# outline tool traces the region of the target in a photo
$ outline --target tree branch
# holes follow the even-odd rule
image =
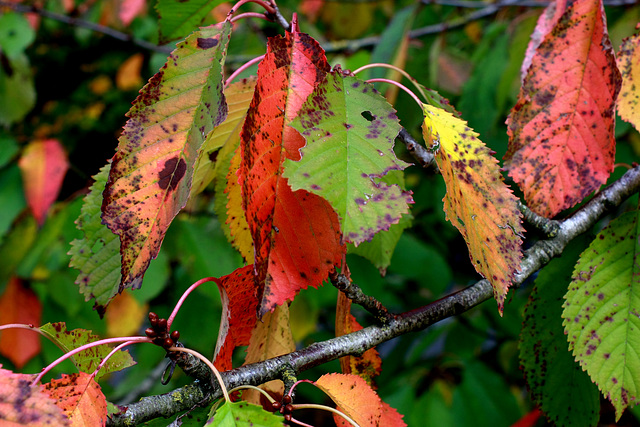
[[[225,384],[229,389],[244,384],[257,385],[280,377],[285,371],[298,373],[347,355],[360,354],[370,348],[399,336],[424,329],[442,320],[465,312],[494,296],[493,290],[488,280],[480,280],[475,284],[423,307],[393,317],[383,326],[373,325],[352,333],[314,344],[292,353],[222,373]],[[570,241],[593,226],[607,210],[620,205],[627,198],[640,190],[640,166],[638,166],[598,194],[569,218],[558,222],[558,231],[556,237],[538,242],[525,252],[520,271],[514,278],[513,288],[517,287],[554,257],[560,255]],[[217,387],[212,390],[209,385],[197,382],[163,395],[147,397],[127,407],[123,413],[112,416],[106,425],[113,426],[131,425],[162,416],[169,416],[197,405],[208,403],[221,396],[221,392]]]

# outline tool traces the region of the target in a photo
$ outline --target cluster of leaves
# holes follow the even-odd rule
[[[198,29],[179,43],[132,104],[114,156],[95,177],[89,193],[61,208],[62,215],[50,212],[68,168],[66,153],[58,139],[40,138],[21,150],[17,166],[2,175],[10,184],[24,176],[24,194],[36,221],[25,215],[16,220],[23,206],[13,206],[1,225],[6,234],[0,252],[11,254],[2,273],[7,284],[0,303],[0,324],[22,324],[45,335],[72,357],[80,373],[37,386],[41,378],[2,370],[0,394],[8,406],[3,419],[13,422],[27,415],[62,425],[85,416],[104,424],[108,402],[94,378],[131,365],[129,353],[104,344],[74,353],[75,349],[98,340],[85,330],[67,331],[64,324],[40,326],[41,302],[21,278],[37,279],[40,267],[46,276],[67,258],[42,256],[49,245],[64,255],[62,240],[72,241],[70,265],[80,271],[75,283],[100,314],[115,319],[117,342],[151,341],[117,329],[130,320],[139,329],[146,306],[135,301],[128,290],[147,289],[149,275],[164,277],[168,261],[160,246],[180,252],[190,244],[177,234],[198,234],[191,221],[178,215],[186,208],[192,212],[213,198],[219,233],[200,264],[226,264],[216,275],[221,302],[200,306],[208,314],[221,307],[222,317],[213,359],[219,370],[239,365],[233,349],[248,345],[244,364],[257,362],[295,350],[289,303],[310,304],[300,290],[320,287],[336,269],[363,278],[355,253],[367,259],[382,273],[405,274],[405,287],[423,273],[419,268],[392,265],[393,250],[420,251],[431,262],[440,255],[403,233],[411,223],[410,208],[423,226],[429,223],[420,200],[427,185],[407,189],[403,170],[409,165],[398,157],[394,142],[405,122],[402,97],[389,90],[386,99],[374,86],[338,65],[331,67],[319,42],[301,30],[295,13],[288,31],[270,38],[257,71],[236,82],[223,78],[234,37],[233,11],[218,23]],[[577,205],[609,179],[616,159],[615,113],[638,128],[636,76],[640,38],[625,38],[615,57],[601,0],[554,2],[537,18],[528,47],[514,46],[522,53],[521,87],[507,121],[509,142],[504,166],[534,213],[549,219]],[[638,304],[635,266],[638,210],[633,209],[610,222],[581,255],[573,248],[539,274],[526,309],[519,356],[534,401],[548,418],[559,424],[595,425],[601,412],[598,387],[614,407],[616,421],[638,397]],[[431,180],[444,190],[444,217],[460,231],[474,270],[492,284],[500,315],[509,310],[506,297],[520,266],[523,229],[516,197],[504,182],[493,154],[467,122],[490,138],[498,130],[496,107],[484,113],[473,102],[507,103],[505,99],[481,93],[494,56],[508,53],[508,33],[499,24],[479,43],[478,57],[498,39],[498,48],[466,78],[455,72],[447,77],[467,80],[456,111],[445,98],[416,84],[422,133],[442,175]],[[314,382],[358,425],[405,425],[401,416],[376,395],[374,378],[397,367],[382,369],[377,351],[341,360],[342,374],[327,374]],[[452,418],[461,402],[481,412],[512,410],[507,422],[516,420],[521,411],[488,404],[473,391],[496,383],[496,375],[470,356],[461,383],[445,380],[452,370],[428,379],[430,390],[419,397],[429,410],[442,406],[431,419]],[[209,2],[158,2],[160,42],[183,37],[214,8]],[[0,16],[18,29],[0,40],[7,68],[16,71],[33,36],[21,15],[10,13]],[[38,341],[26,341],[21,330],[2,330],[0,349],[19,370],[40,350]],[[395,58],[380,50],[377,57],[405,64],[415,4],[398,11],[385,34],[402,49]],[[248,417],[268,425],[281,419],[252,406],[228,404],[210,409],[215,424],[229,417]],[[339,336],[362,328],[351,312],[351,302],[339,293],[334,332]],[[458,67],[461,60],[435,40],[430,59]],[[307,2],[300,6],[310,18],[334,24],[340,20],[325,9],[321,14]],[[8,107],[5,123],[15,122],[34,106],[26,101]],[[437,346],[430,338],[396,359],[422,361],[424,349]],[[119,15],[123,21],[143,12],[142,2],[126,2]],[[454,95],[463,87],[434,75],[431,82]],[[389,398],[403,412],[413,400],[397,389]],[[286,392],[281,381],[262,386],[280,400]],[[160,294],[167,278],[151,286],[143,303]],[[4,164],[10,164],[20,148],[11,140]],[[267,18],[282,18],[273,3],[265,4]],[[1,80],[0,87],[10,100],[15,83]],[[62,233],[67,219],[76,217],[78,229]],[[16,411],[26,400],[36,402],[34,412]],[[470,331],[491,319],[469,317]],[[447,233],[424,228],[420,232],[443,239]],[[173,316],[161,326],[153,331],[168,334]],[[258,404],[260,397],[244,391],[243,398]],[[222,233],[240,255],[233,255],[223,241]],[[498,379],[499,393],[515,398]],[[447,269],[442,285],[441,292],[453,276]],[[516,68],[507,71],[519,81],[518,64]],[[388,103],[398,97],[398,112]],[[515,297],[513,312],[524,299]]]

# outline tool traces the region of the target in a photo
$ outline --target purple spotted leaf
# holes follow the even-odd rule
[[[351,76],[345,76],[337,69],[327,75],[303,105],[298,116],[290,125],[305,137],[307,144],[301,150],[301,161],[286,160],[284,164],[285,176],[294,190],[303,189],[316,194],[327,200],[338,214],[344,241],[357,245],[372,239],[377,232],[387,230],[409,211],[409,204],[413,202],[410,192],[402,190],[399,185],[388,185],[380,179],[392,170],[402,170],[409,165],[398,159],[393,150],[393,144],[400,127],[395,111],[372,86]]]
[[[231,23],[225,22],[195,31],[171,53],[167,62],[140,92],[128,114],[129,119],[119,140],[118,150],[113,159],[109,179],[103,194],[102,221],[121,239],[122,275],[119,291],[129,287],[136,288],[140,286],[145,272],[151,260],[156,257],[167,229],[175,216],[185,205],[189,197],[194,167],[200,148],[209,132],[226,118],[227,106],[223,92],[222,68],[231,31]]]
[[[640,278],[640,244],[638,240],[640,233],[640,210],[624,214],[610,223],[581,255],[574,271],[571,284],[565,296],[563,316],[564,331],[568,336],[569,348],[577,360],[615,408],[618,420],[627,406],[633,406],[640,396]]]

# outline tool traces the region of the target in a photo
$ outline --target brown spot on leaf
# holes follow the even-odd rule
[[[197,38],[197,47],[201,49],[209,49],[214,47],[218,45],[219,41],[218,39],[212,38]]]
[[[158,182],[159,187],[163,190],[169,189],[169,191],[173,191],[184,176],[186,171],[186,163],[184,159],[175,157],[166,161],[163,169],[159,172],[158,177],[159,181]]]

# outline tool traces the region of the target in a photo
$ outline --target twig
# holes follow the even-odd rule
[[[358,331],[311,345],[303,349],[281,356],[228,371],[221,374],[228,387],[232,388],[245,384],[257,385],[278,378],[284,366],[289,366],[297,373],[348,355],[359,354],[381,343],[411,332],[422,330],[444,319],[467,311],[492,297],[493,289],[488,280],[482,280],[462,290],[418,309],[396,316],[385,326],[372,325]],[[569,218],[559,222],[559,231],[555,238],[538,242],[525,253],[520,271],[514,278],[513,288],[520,285],[554,257],[560,255],[570,241],[592,227],[607,210],[620,205],[627,198],[640,190],[640,166],[630,170],[621,178],[598,194]],[[202,384],[197,383],[160,396],[147,397],[136,403],[129,405],[124,413],[114,415],[107,423],[111,426],[131,425],[162,416],[168,416],[190,407],[204,399],[207,391]],[[221,390],[216,390],[205,398],[212,400],[221,396]],[[167,415],[166,409],[170,404],[174,411]]]
[[[383,304],[373,297],[366,295],[358,285],[354,283],[345,275],[335,272],[330,275],[330,279],[333,285],[339,290],[345,294],[352,302],[361,306],[370,313],[382,324],[387,324],[394,317]]]
[[[548,219],[537,214],[520,201],[518,201],[518,207],[525,219],[528,223],[534,226],[545,234],[549,238],[556,237],[560,229],[560,225],[558,221],[554,220]]]
[[[416,141],[406,129],[402,128],[399,133],[398,137],[405,145],[408,151],[415,160],[424,168],[432,168],[437,170],[437,167],[434,155]]]

